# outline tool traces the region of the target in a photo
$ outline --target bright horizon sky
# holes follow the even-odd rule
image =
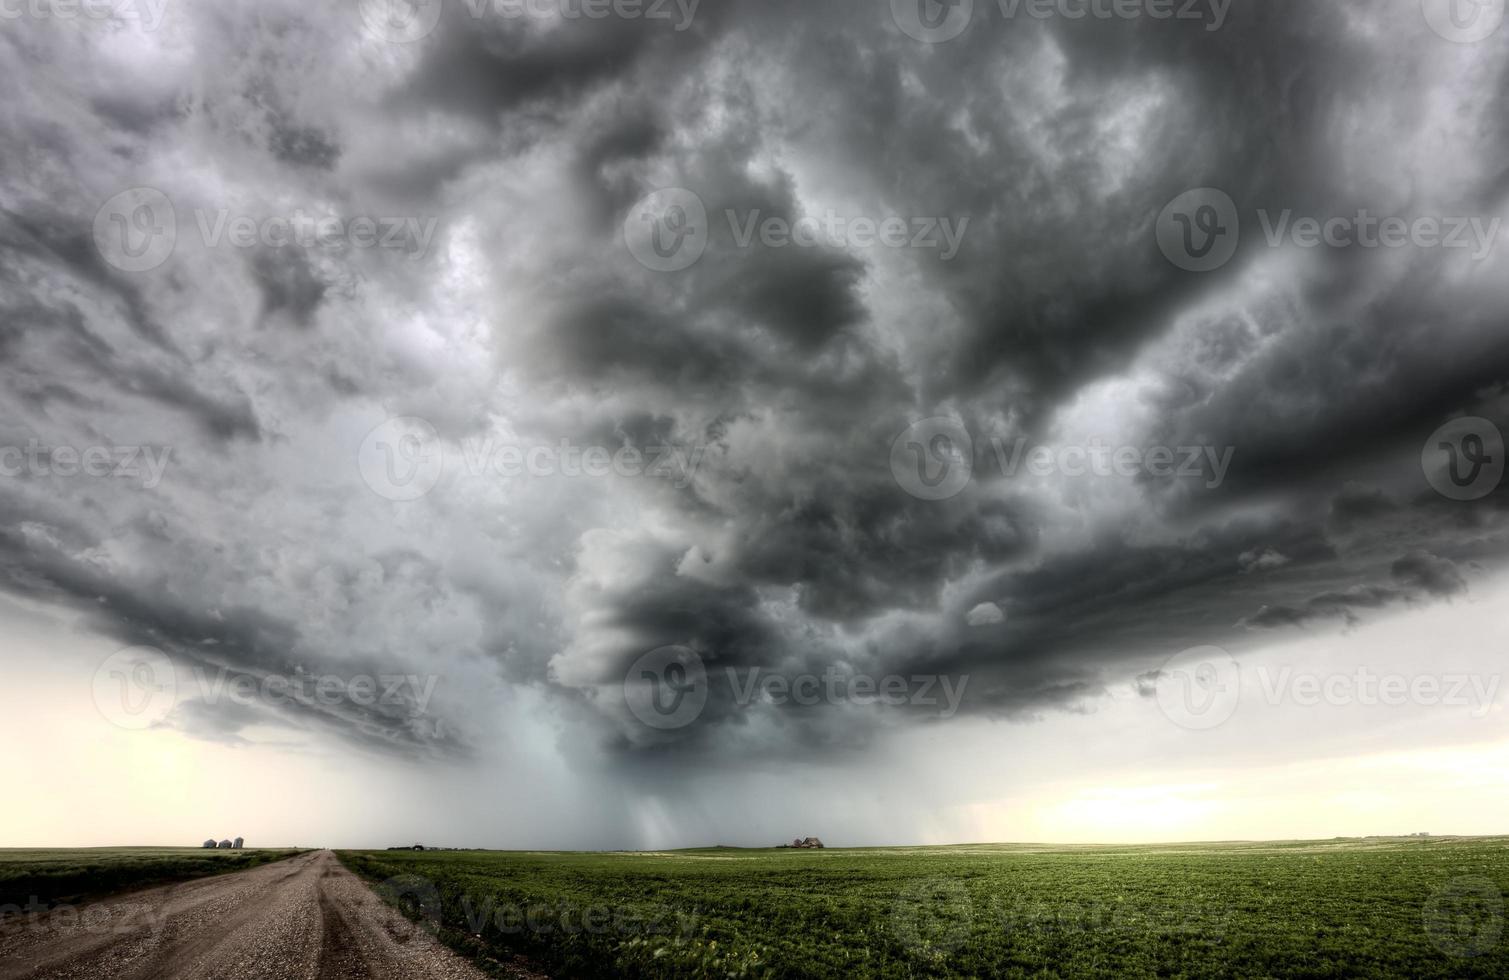
[[[1350,836],[1505,834],[1503,802],[1509,798],[1509,721],[1502,690],[1480,718],[1476,708],[1267,704],[1258,668],[1273,678],[1286,664],[1345,676],[1364,663],[1377,673],[1500,673],[1499,650],[1509,649],[1509,624],[1493,612],[1509,599],[1509,578],[1502,577],[1451,603],[1382,617],[1348,631],[1317,631],[1242,657],[1242,699],[1232,719],[1209,733],[1180,729],[1128,688],[1099,704],[1094,714],[1052,713],[1033,723],[963,720],[893,733],[862,762],[735,773],[698,773],[687,793],[618,783],[601,795],[602,771],[573,767],[538,700],[523,694],[498,711],[496,739],[474,765],[414,765],[352,754],[337,741],[290,730],[259,733],[260,744],[224,745],[169,729],[134,731],[117,728],[93,706],[91,665],[116,648],[6,600],[0,607],[12,677],[0,700],[0,738],[27,751],[7,753],[7,784],[27,787],[28,806],[0,810],[0,847],[192,845],[208,837],[244,836],[253,845],[383,847],[411,842],[496,849],[652,849],[720,844],[758,846],[812,833],[834,846],[1008,842],[1068,844],[1310,839]],[[1423,668],[1420,650],[1451,650]],[[887,772],[910,775],[887,786]]]

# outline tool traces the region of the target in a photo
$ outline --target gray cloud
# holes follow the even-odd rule
[[[646,650],[684,644],[718,667],[968,675],[964,713],[1016,719],[1090,707],[1116,683],[1148,689],[1148,666],[1194,643],[1246,644],[1275,627],[1325,628],[1464,593],[1475,569],[1501,565],[1505,492],[1464,504],[1431,492],[1418,462],[1425,437],[1459,413],[1508,422],[1509,345],[1498,326],[1503,255],[1467,270],[1446,250],[1287,252],[1264,247],[1254,211],[1494,214],[1504,204],[1503,39],[1465,53],[1435,37],[1405,0],[1357,10],[1294,2],[1238,5],[1225,29],[1157,22],[1002,21],[988,3],[961,39],[928,47],[898,32],[884,3],[707,3],[687,31],[642,23],[477,21],[454,3],[432,37],[408,46],[371,41],[350,9],[182,10],[133,57],[109,53],[105,37],[19,21],[0,43],[7,73],[31,81],[0,125],[0,372],[11,444],[171,446],[173,465],[157,490],[48,476],[5,481],[0,576],[6,590],[88,610],[97,631],[234,672],[412,669],[470,678],[476,669],[544,697],[563,720],[563,738],[621,755],[703,762],[752,743],[770,752],[849,752],[877,728],[843,709],[752,711],[721,685],[698,723],[670,735],[635,730],[622,709],[622,674]],[[428,419],[453,465],[473,439],[703,451],[692,480],[503,480],[451,468],[424,500],[394,504],[365,485],[356,458],[366,433],[393,415]],[[436,220],[437,240],[423,259],[354,250],[207,247],[192,234],[195,209],[386,215]],[[1220,487],[1166,478],[1007,477],[984,466],[990,440],[1233,448],[1232,468]],[[466,756],[489,709],[483,689],[442,691],[443,735],[412,727],[412,704],[365,712],[284,705],[283,721],[397,755]],[[795,220],[827,209],[859,217],[969,220],[957,257],[923,249],[741,246],[724,214]],[[1183,272],[1159,255],[1152,224],[1165,202],[1207,184],[1236,199],[1249,230],[1232,264],[1208,277]],[[117,191],[145,184],[171,192],[185,239],[160,269],[128,274],[105,263],[91,241],[96,208]],[[963,492],[940,503],[907,495],[888,466],[891,442],[915,420],[956,415],[974,435],[981,468]],[[711,215],[706,254],[689,270],[661,275],[632,260],[621,228],[636,200],[666,185],[693,190]],[[239,738],[252,719],[195,703],[177,722],[208,737]]]

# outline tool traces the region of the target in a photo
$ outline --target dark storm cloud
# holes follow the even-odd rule
[[[275,121],[268,146],[278,159],[295,164],[300,164],[327,170],[332,168],[339,159],[340,150],[329,135],[313,127],[290,124],[280,119]]]
[[[428,697],[424,684],[393,684],[390,696],[363,698],[278,696],[236,701],[221,695],[241,684],[255,691],[270,677],[280,678],[279,693],[300,678],[402,677],[396,661],[370,655],[336,660],[304,639],[297,624],[254,607],[219,606],[216,595],[197,596],[198,604],[163,589],[161,579],[135,580],[122,574],[108,575],[73,556],[91,546],[88,530],[73,526],[53,508],[29,506],[8,498],[7,526],[0,534],[0,581],[9,592],[79,610],[93,628],[127,646],[148,646],[165,652],[173,662],[183,696],[169,722],[175,727],[218,740],[232,739],[246,725],[281,717],[299,727],[330,732],[368,750],[421,757],[463,754],[467,749],[453,734],[423,724]],[[210,698],[191,696],[197,688]],[[164,541],[158,529],[147,529]]]
[[[300,254],[286,249],[265,249],[256,253],[251,260],[255,276],[263,299],[262,312],[263,318],[285,313],[297,326],[308,326],[311,317],[323,299],[329,287]]]
[[[834,126],[856,140],[833,151],[847,163],[870,138],[888,154],[885,176],[944,214],[970,214],[975,235],[955,266],[923,268],[965,314],[954,344],[917,370],[919,396],[967,400],[966,418],[981,420],[990,409],[1013,412],[1034,432],[1099,378],[1110,376],[1222,281],[1200,280],[1164,264],[1140,229],[1161,204],[1188,187],[1214,181],[1241,200],[1317,210],[1355,206],[1317,163],[1326,159],[1331,115],[1365,98],[1379,68],[1318,56],[1323,47],[1362,48],[1332,12],[1284,5],[1247,9],[1220,38],[1146,23],[1117,30],[1035,25],[1006,37],[978,22],[945,62],[909,51],[880,50],[874,63],[918,71],[925,94],[905,96],[883,86],[848,102]],[[1075,554],[1031,561],[975,594],[1012,610],[1007,624],[974,638],[947,624],[922,639],[911,662],[994,680],[973,690],[986,712],[1071,703],[1094,694],[1108,678],[1101,668],[1213,639],[1240,642],[1241,627],[1305,621],[1447,594],[1424,584],[1405,558],[1384,585],[1359,583],[1376,569],[1365,545],[1341,555],[1325,537],[1323,495],[1388,458],[1391,472],[1407,482],[1423,437],[1451,411],[1470,407],[1470,392],[1505,377],[1503,346],[1471,308],[1444,313],[1440,290],[1420,288],[1440,272],[1428,255],[1401,274],[1339,254],[1319,257],[1298,297],[1263,301],[1240,317],[1223,316],[1198,337],[1186,371],[1172,363],[1143,398],[1162,412],[1145,433],[1150,444],[1231,446],[1237,453],[1229,482],[1220,491],[1165,507],[1149,488],[1148,502],[1175,522],[1252,497],[1287,499],[1293,515],[1276,525],[1201,529],[1158,547],[1130,546],[1112,532]],[[792,509],[745,497],[728,517],[753,531],[730,561],[749,579],[789,585],[816,621],[843,622],[905,607],[961,573],[954,560],[1009,566],[1019,555],[965,523],[956,538],[929,522],[893,549],[867,553],[866,531],[906,528],[919,511],[863,508],[864,493],[848,473],[812,506]],[[1178,101],[1164,101],[1136,172],[1147,178],[1091,209],[1084,204],[1100,175],[1091,154],[1050,176],[1021,150],[1028,134],[1015,107],[985,106],[1008,53],[1024,53],[1049,34],[1067,60],[1068,109],[1037,123],[1054,139],[1093,151],[1091,94],[1175,77]],[[897,108],[930,97],[975,123],[976,150],[929,116]],[[1300,606],[1263,603],[1297,586],[1325,585]],[[824,64],[841,78],[857,48],[839,46]],[[834,459],[853,460],[855,449],[828,425]],[[1071,217],[1040,189],[1080,195]],[[1441,316],[1452,316],[1461,345],[1441,343]],[[1422,527],[1380,528],[1383,541],[1420,535]],[[1249,249],[1225,278],[1265,255]],[[926,187],[928,173],[950,176],[950,188]],[[892,115],[884,139],[875,136],[880,111]],[[1011,531],[1016,542],[1034,541],[1030,527]],[[1348,300],[1383,288],[1367,307]],[[875,175],[854,158],[859,183]]]
[[[289,668],[278,652],[296,649],[313,664],[382,662],[389,633],[414,644],[399,660],[482,661],[508,682],[535,688],[613,747],[711,757],[733,745],[841,753],[873,730],[840,708],[752,713],[721,680],[697,725],[651,736],[621,725],[623,672],[649,649],[684,644],[713,666],[795,673],[826,668],[971,678],[963,712],[1025,720],[1048,710],[1085,710],[1117,684],[1146,690],[1149,665],[1196,643],[1250,645],[1276,628],[1324,629],[1462,594],[1504,551],[1504,491],[1470,504],[1428,489],[1419,456],[1429,432],[1460,413],[1509,423],[1500,254],[1468,271],[1448,252],[1268,249],[1254,211],[1494,214],[1504,201],[1503,39],[1466,53],[1429,33],[1416,4],[1239,3],[1220,31],[1178,21],[1006,18],[984,1],[959,39],[927,46],[898,31],[887,2],[707,2],[684,31],[651,21],[480,18],[456,2],[430,37],[402,46],[364,39],[352,11],[204,10],[185,17],[186,59],[153,84],[115,85],[53,69],[87,53],[31,26],[5,43],[8,63],[48,81],[5,121],[1,273],[8,288],[0,344],[21,436],[127,430],[173,442],[180,476],[158,499],[65,487],[54,510],[17,491],[16,518],[45,530],[4,539],[7,588],[95,609],[101,629],[125,641],[159,643],[244,673]],[[402,209],[443,219],[431,263],[388,263],[280,249],[184,256],[147,276],[110,269],[89,242],[93,207],[146,173],[212,205]],[[423,416],[450,448],[481,433],[594,446],[700,450],[689,480],[520,486],[452,472],[422,502],[395,503],[369,491],[350,461],[368,430],[392,415]],[[1027,477],[990,471],[989,440],[1231,449],[1219,486],[1153,477]],[[1165,203],[1199,185],[1232,195],[1247,231],[1231,264],[1207,276],[1181,271],[1160,254],[1152,226]],[[739,242],[750,216],[789,222],[823,215],[949,221],[964,230],[957,251]],[[891,444],[914,420],[957,416],[976,438],[976,480],[943,502],[908,495],[889,466]],[[668,185],[689,189],[708,208],[707,251],[688,270],[654,273],[626,253],[623,226],[637,200]],[[361,716],[295,707],[287,715],[399,753],[462,748],[412,732],[402,711]],[[196,704],[179,722],[225,739],[250,723]],[[134,576],[92,570],[87,554],[133,548]]]
[[[599,21],[575,25],[578,29],[531,35],[516,22],[511,30],[503,19],[471,18],[456,10],[445,21],[410,82],[393,97],[401,103],[438,107],[490,121],[528,101],[550,106],[558,101],[567,104],[592,86],[610,83],[634,68],[636,60],[654,48],[670,56],[672,45],[684,44],[686,40],[653,29],[653,25],[636,25]]]
[[[72,275],[80,277],[113,298],[119,305],[125,321],[141,339],[159,347],[170,349],[171,345],[161,324],[155,321],[137,284],[105,263],[92,243],[81,219],[92,216],[80,214],[39,213],[23,214],[11,212],[5,215],[0,247],[4,249],[4,272],[14,283],[26,266],[45,256],[54,259]]]
[[[1331,502],[1331,520],[1339,529],[1346,530],[1355,525],[1398,511],[1400,504],[1379,488],[1349,482]]]
[[[1424,552],[1416,552],[1401,558],[1393,564],[1391,571],[1394,578],[1405,585],[1434,597],[1449,597],[1467,592],[1467,583],[1461,572],[1452,561]]]
[[[1423,552],[1414,552],[1395,561],[1390,568],[1391,586],[1361,584],[1337,591],[1329,591],[1309,598],[1303,604],[1266,606],[1242,622],[1251,629],[1271,629],[1286,626],[1299,626],[1316,619],[1339,618],[1350,624],[1358,623],[1358,611],[1380,608],[1409,601],[1447,598],[1467,592],[1467,581],[1453,561]]]
[[[218,439],[259,438],[262,432],[249,402],[236,391],[208,393],[184,376],[193,369],[159,321],[139,284],[106,264],[88,236],[92,214],[66,214],[39,206],[37,212],[0,214],[0,278],[14,286],[0,301],[12,330],[0,344],[0,354],[13,354],[9,373],[27,374],[32,366],[25,358],[45,359],[53,353],[67,366],[57,374],[61,377],[84,369],[94,383],[107,385],[179,409]],[[73,290],[79,286],[94,289],[107,308],[106,316],[130,327],[133,337],[108,340],[80,307]],[[40,291],[28,287],[39,282],[50,282],[54,288]],[[152,351],[134,350],[145,342]]]

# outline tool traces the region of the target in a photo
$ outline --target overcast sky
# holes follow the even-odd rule
[[[1509,257],[1504,0],[1061,0],[702,0],[466,0],[225,3],[127,0],[91,7],[17,0],[0,6],[0,66],[11,83],[0,121],[0,620],[7,669],[0,725],[28,804],[0,814],[0,845],[182,842],[242,834],[252,843],[615,848],[767,843],[813,833],[838,844],[1008,840],[1139,840],[1501,830],[1509,738],[1499,676],[1508,644],[1503,426],[1509,423]]]

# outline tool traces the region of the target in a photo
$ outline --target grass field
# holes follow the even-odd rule
[[[748,976],[775,977],[885,976],[1372,977],[1509,977],[1509,939],[1504,936],[1504,894],[1509,893],[1509,838],[1450,838],[1126,847],[967,846],[934,848],[791,850],[708,849],[656,853],[432,852],[341,852],[341,860],[442,938],[485,962],[523,956],[545,971],[570,976]]]
[[[199,848],[91,848],[44,850],[0,849],[0,913],[75,902],[116,892],[245,869],[300,853],[290,849],[211,850]]]

